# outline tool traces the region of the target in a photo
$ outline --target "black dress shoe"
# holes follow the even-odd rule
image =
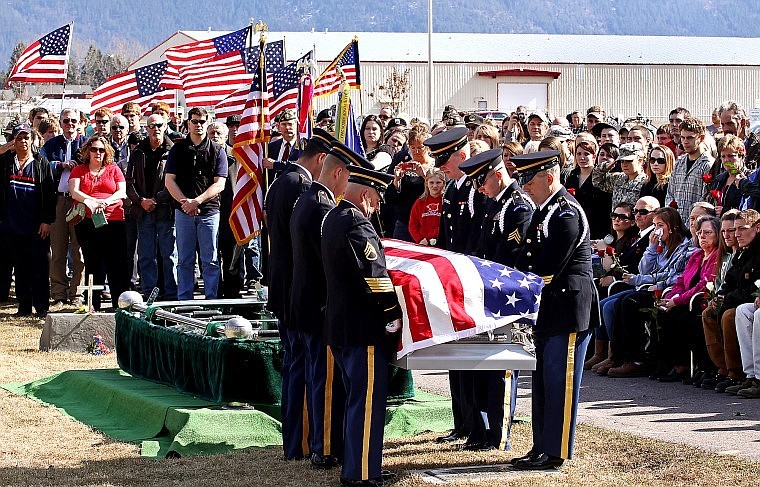
[[[468,442],[463,445],[461,449],[465,451],[472,451],[477,452],[495,450],[496,448],[495,446],[485,441],[481,442]]]
[[[696,382],[701,380],[705,373],[702,369],[696,369],[692,376],[682,380],[683,385],[692,385]]]
[[[383,483],[385,482],[381,478],[362,480],[357,480],[340,477],[340,484],[346,486],[366,486],[381,487],[388,484]]]
[[[534,452],[531,450],[524,455],[519,457],[512,458],[509,462],[512,466],[513,465],[517,462],[523,460],[534,460],[541,456],[541,453]]]
[[[666,374],[661,376],[657,379],[659,382],[668,383],[679,382],[683,380],[688,377],[686,372],[679,373],[673,368]]]
[[[701,377],[700,377],[696,380],[694,380],[693,385],[694,387],[701,388],[702,384],[705,380],[709,380],[714,378],[715,374],[711,372],[704,372]]]
[[[703,380],[701,384],[701,389],[711,390],[715,390],[716,385],[725,380],[729,377],[722,375],[718,374],[716,376]]]
[[[467,436],[453,429],[448,435],[442,436],[437,437],[435,441],[438,443],[444,443],[458,441],[465,438]]]
[[[316,453],[313,453],[310,459],[311,467],[313,469],[325,470],[333,468],[339,465],[339,462],[337,458],[331,455],[327,455],[323,456]]]
[[[734,386],[739,384],[742,382],[731,378],[726,378],[726,379],[716,384],[715,388],[716,392],[723,393],[725,392],[726,388]]]
[[[542,454],[534,459],[525,459],[517,461],[513,466],[515,469],[522,470],[540,470],[555,469],[561,467],[564,462],[563,458]]]

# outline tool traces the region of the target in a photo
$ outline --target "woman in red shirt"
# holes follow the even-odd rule
[[[124,176],[121,170],[114,162],[114,151],[110,143],[103,136],[93,136],[81,148],[82,157],[85,162],[72,169],[69,181],[69,191],[74,200],[84,203],[86,207],[86,218],[75,226],[76,235],[83,252],[86,275],[92,275],[94,284],[103,285],[107,274],[114,309],[120,294],[128,289],[130,272],[127,268],[126,226],[122,201],[126,196],[126,185]],[[92,298],[94,310],[99,310],[101,305],[100,292],[96,292]]]
[[[435,246],[439,231],[442,203],[442,196],[446,179],[445,174],[438,169],[431,169],[425,180],[425,190],[418,200],[413,204],[409,219],[409,231],[415,242],[421,245]]]

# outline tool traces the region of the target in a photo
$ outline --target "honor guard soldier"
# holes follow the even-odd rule
[[[291,329],[288,314],[290,291],[293,273],[293,259],[290,228],[290,219],[295,202],[311,185],[314,174],[319,174],[325,157],[322,147],[314,143],[311,151],[300,155],[297,161],[289,165],[285,170],[271,185],[266,194],[265,204],[270,245],[270,252],[268,261],[269,293],[267,307],[278,318],[281,341],[284,352],[282,371],[282,396],[281,400],[283,443],[285,459],[299,459],[309,455],[306,438],[309,429],[304,428],[305,414],[305,349],[298,333]]]
[[[360,165],[349,165],[349,181],[344,198],[325,217],[322,223],[322,256],[327,285],[327,304],[325,316],[325,338],[343,378],[347,396],[344,425],[344,439],[345,443],[341,481],[342,485],[383,485],[381,465],[390,354],[396,351],[387,334],[398,330],[402,313],[386,268],[384,252],[378,236],[368,218],[379,206],[383,193],[393,179],[393,175],[373,170],[370,162],[355,153],[349,156]]]
[[[486,199],[484,195],[478,192],[458,166],[470,157],[467,127],[457,126],[424,140],[423,144],[429,147],[431,155],[435,158],[435,166],[445,173],[449,179],[443,194],[440,229],[436,246],[448,250],[465,254],[474,254],[476,247]],[[471,402],[472,383],[469,371],[449,371],[449,377],[454,423],[454,429],[447,435],[436,438],[440,442],[448,442],[466,438],[472,430],[474,408]]]
[[[351,151],[324,130],[316,127],[303,153],[308,154],[314,150],[326,155],[319,179],[312,182],[311,187],[296,201],[290,221],[290,230],[292,242],[294,274],[291,287],[289,321],[290,328],[298,333],[305,348],[306,360],[305,369],[307,404],[309,421],[311,461],[312,467],[323,469],[336,466],[342,457],[342,430],[345,395],[342,379],[334,370],[334,362],[323,337],[324,312],[327,301],[326,282],[321,253],[321,224],[324,217],[336,204],[336,195],[340,196],[345,192],[349,177],[347,165],[352,164]]]
[[[592,277],[589,229],[583,209],[560,183],[559,153],[555,151],[541,151],[509,158],[516,166],[518,180],[537,207],[524,237],[524,245],[516,261],[516,268],[539,275],[545,282],[537,319],[533,332],[536,349],[536,369],[532,375],[532,418],[533,446],[525,456],[512,460],[515,468],[529,470],[556,468],[572,456],[579,393],[584,359],[590,338],[590,312],[595,293]]]
[[[514,267],[535,206],[528,196],[522,192],[515,180],[510,177],[502,158],[502,150],[497,148],[476,155],[459,166],[478,191],[488,197],[482,222],[476,256],[508,266]],[[473,371],[472,400],[475,407],[473,418],[473,429],[463,449],[478,451],[493,449],[510,450],[509,438],[517,395],[518,371],[489,371]],[[505,415],[505,404],[511,405]]]

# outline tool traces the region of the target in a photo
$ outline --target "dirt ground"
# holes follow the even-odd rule
[[[338,485],[338,471],[319,472],[309,469],[307,462],[284,462],[279,448],[253,449],[219,456],[170,459],[152,459],[141,457],[136,445],[115,441],[51,408],[0,389],[0,485],[100,486],[117,485],[236,485],[271,486]],[[521,485],[642,485],[760,485],[760,465],[730,456],[720,456],[684,445],[665,442],[616,431],[581,425],[577,431],[575,458],[554,475],[523,475],[505,480],[447,484],[484,486]],[[83,353],[39,352],[38,346],[42,325],[41,320],[17,320],[10,317],[15,308],[7,306],[0,310],[0,383],[36,380],[64,370],[116,367],[115,356],[91,356]],[[520,423],[515,426],[512,436],[513,452],[468,453],[434,443],[435,433],[385,443],[384,467],[400,474],[399,487],[426,485],[418,475],[408,472],[443,467],[504,463],[514,456],[523,454],[530,446],[530,423]]]

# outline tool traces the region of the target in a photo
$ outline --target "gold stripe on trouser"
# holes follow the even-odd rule
[[[576,333],[574,332],[569,334],[568,341],[565,388],[564,407],[564,415],[562,435],[561,454],[562,458],[567,459],[568,455],[570,438],[570,433],[572,418],[572,409],[574,382],[575,356],[575,349]]]
[[[375,351],[374,346],[369,346],[367,350],[367,389],[365,401],[364,424],[362,454],[362,480],[369,480],[369,455],[372,412],[372,400],[374,385],[374,377],[375,373],[374,366],[374,357]]]
[[[302,419],[303,424],[302,429],[302,450],[307,456],[310,452],[310,447],[308,442],[309,426],[309,418],[307,404],[307,400],[306,387],[305,385],[304,392],[303,410]]]
[[[505,375],[505,392],[503,402],[504,412],[502,426],[502,432],[499,446],[499,450],[504,450],[509,436],[509,431],[511,424],[511,406],[512,384],[512,370],[506,370]]]
[[[332,389],[334,374],[334,358],[329,346],[327,346],[326,355],[326,367],[325,390],[324,415],[323,421],[324,427],[323,450],[323,455],[331,455],[331,437],[332,415],[332,397],[333,393]]]

